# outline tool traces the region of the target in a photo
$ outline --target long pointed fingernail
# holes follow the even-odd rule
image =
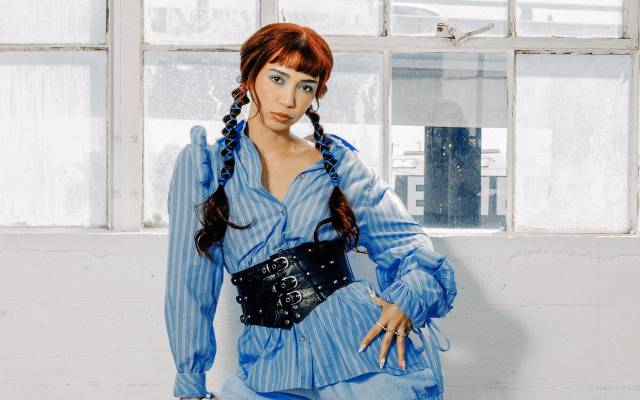
[[[365,350],[366,346],[365,344],[361,344],[358,351],[361,352],[363,352]]]
[[[401,361],[400,362],[400,367],[404,370],[406,370],[406,364],[404,360],[403,360]]]
[[[379,366],[381,370],[384,366],[386,360],[384,359],[380,359]]]

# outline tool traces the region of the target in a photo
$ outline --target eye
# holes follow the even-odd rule
[[[277,76],[271,76],[272,81],[274,79],[280,79],[281,81],[281,77]]]
[[[305,92],[309,92],[309,93],[313,92],[313,87],[309,85],[304,85],[301,87],[306,88],[310,89],[309,90],[303,89]]]

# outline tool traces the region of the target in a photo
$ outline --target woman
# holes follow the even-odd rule
[[[193,126],[190,143],[177,156],[168,195],[169,247],[165,310],[166,327],[177,371],[173,394],[179,398],[258,399],[443,399],[443,379],[431,319],[449,313],[456,294],[453,266],[446,257],[432,251],[431,241],[388,185],[357,154],[357,150],[338,135],[326,134],[311,103],[325,94],[333,62],[330,46],[313,30],[291,23],[272,23],[261,28],[242,45],[240,86],[232,91],[234,102],[224,120],[223,136],[208,146],[203,127]],[[226,379],[216,395],[206,390],[205,373],[211,368],[217,350],[213,323],[225,269],[236,287],[245,325],[237,344],[239,369]],[[376,266],[380,295],[365,281],[352,276],[345,253],[356,248],[361,243]],[[295,137],[289,127],[306,114],[314,127],[313,142]],[[242,106],[250,102],[248,94],[252,97],[248,120],[236,121]],[[419,328],[429,326],[430,337],[427,341]],[[421,339],[419,343],[407,335],[412,331]]]

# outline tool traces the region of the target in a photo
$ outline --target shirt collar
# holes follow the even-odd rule
[[[262,167],[259,155],[254,143],[245,133],[246,123],[246,119],[241,119],[234,127],[240,138],[236,148],[236,152],[237,156],[235,162],[236,167],[239,165],[247,175],[249,186],[254,188],[258,188],[262,185],[260,176]],[[343,146],[339,145],[337,141],[332,138],[330,134],[324,133],[332,143],[330,150],[336,160],[339,161],[344,154],[345,150]],[[304,169],[301,173],[305,173],[317,170],[324,170],[324,160],[320,159],[313,164]]]

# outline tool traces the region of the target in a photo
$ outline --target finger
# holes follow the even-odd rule
[[[378,297],[373,297],[372,299],[376,304],[380,306],[384,306],[386,303],[386,301]]]
[[[379,334],[384,329],[376,324],[374,324],[374,325],[367,333],[360,343],[359,352],[360,352],[364,351],[371,341],[375,339]],[[380,323],[380,324],[384,326],[384,324]]]
[[[383,368],[387,358],[388,350],[391,344],[394,337],[393,329],[388,328],[382,340],[381,348],[379,354],[379,365],[381,369]]]
[[[406,368],[405,351],[405,336],[396,336],[396,345],[398,356],[398,363],[401,369],[405,370]]]
[[[385,301],[377,296],[373,290],[369,289],[368,288],[368,292],[372,300],[377,304],[381,306],[384,305]]]

